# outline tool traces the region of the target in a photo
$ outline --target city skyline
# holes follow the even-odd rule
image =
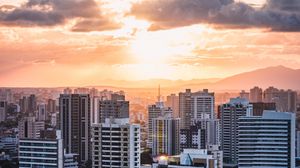
[[[30,87],[83,86],[101,84],[110,84],[112,80],[136,81],[154,79],[183,80],[215,78],[223,78],[237,74],[271,66],[281,65],[295,69],[299,69],[300,58],[297,56],[300,50],[300,34],[298,33],[300,25],[300,13],[294,9],[300,6],[299,2],[291,0],[283,2],[274,0],[238,1],[225,0],[201,1],[182,1],[174,0],[164,1],[128,0],[124,1],[94,0],[77,1],[67,0],[62,3],[54,0],[45,1],[23,0],[14,1],[0,0],[0,73],[1,86]],[[176,9],[177,13],[169,8]],[[76,12],[81,9],[85,12]],[[200,13],[198,9],[202,9]]]

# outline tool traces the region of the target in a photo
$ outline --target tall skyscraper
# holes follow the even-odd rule
[[[154,105],[149,105],[148,108],[148,140],[147,145],[150,149],[152,147],[153,133],[152,122],[153,124],[153,119],[157,118],[161,116],[163,116],[167,114],[172,116],[172,109],[170,107],[166,108],[165,109],[162,105],[161,107],[161,103],[157,103]]]
[[[179,154],[180,150],[179,138],[180,132],[180,118],[173,118],[169,115],[165,115],[164,117],[153,118],[152,123],[153,138],[152,141],[152,156],[156,156],[164,154],[169,155],[175,155]]]
[[[262,116],[254,116],[240,117],[239,122],[238,133],[239,131],[238,142],[239,146],[238,147],[239,154],[238,161],[238,167],[270,167],[274,168],[278,167],[284,167],[295,168],[295,114],[291,113],[283,112],[268,111],[264,111]]]
[[[179,112],[181,120],[181,129],[188,129],[194,120],[206,118],[206,116],[209,116],[209,118],[213,118],[215,117],[214,110],[215,101],[214,97],[214,93],[210,93],[207,89],[198,92],[192,93],[190,89],[186,89],[186,92],[182,93],[183,92],[179,93]]]
[[[172,94],[168,96],[167,97],[167,101],[165,102],[165,106],[167,107],[171,107],[171,108],[173,111],[173,117],[175,118],[179,118],[179,96],[175,95],[177,94]]]
[[[236,98],[235,99],[231,99],[229,103],[221,105],[221,115],[220,125],[221,131],[221,150],[223,150],[224,154],[224,163],[236,165],[238,162],[238,119],[243,116],[252,115],[252,106],[246,99]]]
[[[6,120],[7,106],[7,102],[5,101],[0,101],[0,122],[2,122]]]
[[[35,117],[26,117],[22,119],[18,122],[19,136],[19,138],[29,138],[33,139],[40,138],[40,131],[45,129],[45,122],[43,121],[36,121]]]
[[[101,100],[99,101],[98,102],[98,120],[100,123],[104,123],[106,118],[114,117],[115,118],[129,118],[129,101],[119,100]]]
[[[262,89],[256,86],[254,88],[250,89],[250,102],[262,102],[263,100],[263,93]]]
[[[252,104],[253,108],[253,116],[262,116],[264,110],[274,110],[275,112],[276,108],[276,104],[274,103],[269,103],[259,102],[255,102],[253,103],[249,103]]]
[[[52,138],[38,139],[20,139],[19,144],[19,167],[21,168],[36,167],[59,168],[63,168],[64,166],[63,140],[61,139],[61,135],[60,131],[57,131],[57,137],[53,139]]]
[[[184,92],[180,92],[179,95],[179,113],[181,121],[180,124],[180,128],[183,129],[187,129],[189,128],[191,124],[192,112],[192,108],[191,104],[192,100],[191,95],[192,97],[191,89],[186,89],[186,91]]]
[[[29,97],[25,96],[21,99],[19,101],[20,108],[21,112],[26,113],[30,114],[28,113],[34,114],[37,108],[37,99],[35,95],[33,94],[29,96],[27,96]]]
[[[60,128],[62,131],[62,135],[64,142],[64,146],[67,153],[71,153],[78,154],[78,163],[82,165],[88,160],[90,159],[91,155],[90,153],[91,149],[91,145],[90,138],[91,140],[90,129],[90,103],[90,99],[89,95],[83,94],[61,94],[59,99],[60,117]]]
[[[47,108],[46,109],[46,104],[40,104],[36,107],[38,108],[36,117],[38,121],[46,121],[48,119]]]
[[[140,168],[140,126],[137,124],[129,124],[129,118],[117,119],[109,118],[105,120],[105,123],[93,124],[92,127],[92,167],[95,168],[128,167],[129,168]]]
[[[243,98],[248,100],[249,102],[250,100],[250,93],[245,91],[246,90],[242,90],[240,93],[240,98]]]
[[[209,93],[207,89],[203,89],[205,90],[193,93],[192,94],[191,101],[192,111],[191,109],[192,116],[192,120],[203,119],[208,117],[205,116],[209,116],[209,118],[214,118],[215,114],[214,113],[215,100],[214,99],[214,93]],[[191,121],[190,122],[191,124]]]
[[[55,113],[57,112],[56,105],[56,100],[50,99],[48,99],[47,104],[47,110],[50,114]]]
[[[13,103],[14,101],[13,93],[11,89],[0,88],[0,101],[4,101],[8,103]]]
[[[37,109],[37,97],[33,94],[31,94],[28,98],[28,113],[34,113]]]
[[[276,104],[276,110],[278,111],[285,112],[285,111],[294,112],[294,114],[297,110],[297,92],[290,90],[280,90],[276,88],[272,87],[270,87],[266,89],[264,93],[264,102],[270,103],[275,102]]]

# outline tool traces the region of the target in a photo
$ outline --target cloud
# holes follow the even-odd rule
[[[218,27],[243,28],[255,27],[262,28],[268,28],[274,31],[300,31],[300,0],[268,0],[262,8],[255,8],[245,3],[235,2],[232,0],[150,0],[135,3],[132,8],[131,14],[139,18],[150,20],[153,24],[150,29],[152,30],[167,29],[201,23],[212,24]]]
[[[116,23],[111,22],[105,19],[85,19],[83,20],[78,22],[72,27],[72,31],[78,32],[82,32],[99,31],[110,30],[117,29],[121,27],[121,25]]]
[[[106,18],[102,17],[100,9],[97,3],[93,0],[29,0],[24,4],[20,7],[17,7],[12,10],[7,10],[7,6],[5,9],[4,7],[0,8],[0,25],[13,26],[25,27],[36,26],[53,26],[65,24],[68,20],[73,19],[78,19],[81,21],[75,24],[74,30],[78,31],[82,30],[86,31],[93,30],[101,30],[110,29],[114,24]],[[83,30],[82,26],[84,23],[88,23]],[[90,24],[93,28],[87,28]]]

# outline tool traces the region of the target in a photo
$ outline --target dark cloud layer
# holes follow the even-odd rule
[[[200,23],[204,23],[217,25],[219,27],[230,27],[237,28],[254,27],[269,28],[274,31],[300,31],[300,0],[268,0],[266,4],[261,8],[254,8],[248,4],[235,2],[232,0],[147,0],[133,5],[131,13],[139,18],[150,20],[154,23],[150,29],[154,30],[161,29],[166,29]]]
[[[82,29],[86,31],[91,30],[104,30],[107,28],[111,28],[110,24],[112,24],[109,20],[101,16],[101,12],[98,6],[94,0],[30,0],[21,6],[16,8],[12,10],[0,10],[0,24],[4,25],[15,26],[53,26],[60,25],[66,23],[70,19],[79,18],[81,22],[76,24],[74,30],[78,31]],[[97,28],[88,28],[89,25],[95,26]],[[87,22],[90,24],[82,26],[84,22],[85,23]]]

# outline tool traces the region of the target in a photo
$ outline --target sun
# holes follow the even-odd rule
[[[138,35],[132,43],[131,46],[132,51],[133,55],[134,55],[139,63],[166,63],[168,60],[172,55],[172,48],[166,40],[164,40],[151,36],[148,34],[144,34],[142,35]]]

